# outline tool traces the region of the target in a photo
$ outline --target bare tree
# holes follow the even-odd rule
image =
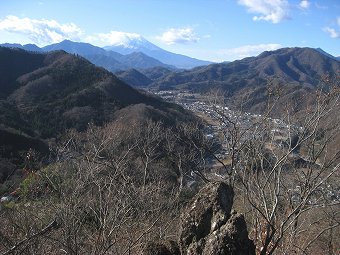
[[[222,163],[229,171],[228,179],[237,191],[239,200],[243,202],[242,206],[250,223],[253,238],[257,246],[259,254],[271,254],[278,252],[285,254],[292,252],[307,253],[313,242],[323,235],[339,228],[339,216],[336,212],[340,202],[337,196],[340,161],[340,152],[339,147],[332,148],[331,142],[339,137],[340,123],[336,113],[339,108],[340,97],[339,86],[332,85],[316,91],[314,95],[314,104],[305,110],[303,118],[294,119],[291,109],[291,105],[287,105],[285,115],[281,120],[270,118],[270,111],[278,100],[273,100],[267,104],[267,112],[261,115],[248,114],[249,118],[245,118],[246,112],[230,111],[221,100],[210,100],[221,124],[224,145],[227,149],[229,159],[228,164]],[[333,241],[340,242],[332,237],[328,243],[328,247],[334,247]]]
[[[170,178],[169,154],[178,155],[178,153],[166,151],[167,144],[170,140],[175,143],[172,149],[177,150],[176,141],[177,133],[164,126],[159,122],[147,121],[129,129],[119,123],[110,123],[102,127],[97,127],[91,124],[85,132],[70,131],[59,144],[55,150],[55,161],[48,166],[34,173],[34,177],[24,181],[26,187],[20,191],[22,196],[18,204],[13,204],[13,208],[6,208],[0,211],[4,223],[0,227],[0,251],[5,254],[9,254],[13,252],[31,254],[61,253],[72,254],[137,254],[150,239],[161,239],[176,235],[176,219],[179,213],[178,184]]]

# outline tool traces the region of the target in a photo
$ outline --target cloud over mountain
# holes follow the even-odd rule
[[[69,23],[61,24],[54,20],[41,19],[19,18],[20,17],[10,15],[0,21],[0,30],[6,31],[12,33],[17,33],[22,34],[26,36],[36,44],[41,45],[52,43],[56,43],[66,39],[75,40],[75,41],[79,40],[83,33],[81,29],[73,23]]]
[[[192,28],[170,28],[170,29],[164,32],[161,36],[157,37],[160,40],[165,43],[169,45],[176,44],[182,44],[193,43],[198,42],[200,38],[198,36],[193,30]]]
[[[287,0],[238,0],[238,3],[247,7],[247,10],[251,13],[258,14],[258,17],[257,15],[253,17],[253,21],[262,20],[269,21],[273,23],[278,23],[285,19],[289,18],[288,14],[289,4]]]
[[[89,36],[85,39],[90,43],[94,43],[97,45],[108,46],[106,45],[120,46],[124,46],[128,45],[129,42],[133,40],[141,40],[144,38],[139,34],[135,33],[131,33],[119,31],[111,31],[108,33],[99,33],[93,36]]]

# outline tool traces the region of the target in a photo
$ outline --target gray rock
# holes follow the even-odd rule
[[[209,255],[213,254],[218,255],[250,255],[255,254],[255,247],[253,243],[248,237],[247,227],[243,215],[231,211],[232,209],[234,193],[232,188],[223,182],[211,183],[202,188],[199,192],[188,205],[186,209],[182,214],[181,219],[181,227],[179,243],[180,249],[182,255]]]
[[[142,255],[236,255],[255,255],[255,247],[253,243],[248,237],[247,227],[243,215],[232,210],[234,193],[232,188],[223,182],[211,183],[202,188],[192,200],[184,211],[181,216],[181,227],[179,235],[179,248],[176,242],[151,242],[147,244],[143,251]]]

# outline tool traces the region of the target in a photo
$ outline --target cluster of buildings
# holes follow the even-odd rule
[[[205,130],[206,135],[208,139],[213,139],[224,135],[224,139],[219,139],[222,143],[219,150],[215,154],[218,159],[227,162],[229,155],[229,147],[225,132],[228,130],[225,126],[235,123],[240,130],[249,130],[249,132],[244,132],[244,137],[240,139],[248,140],[254,137],[263,135],[264,120],[267,122],[267,132],[268,149],[273,150],[280,150],[289,148],[288,138],[303,132],[303,128],[295,125],[285,123],[283,120],[275,118],[265,117],[261,115],[247,112],[236,112],[224,105],[219,105],[215,103],[210,103],[205,97],[200,94],[186,91],[168,90],[170,91],[155,91],[153,93],[168,101],[176,103],[193,112],[204,119],[207,123]],[[321,185],[318,191],[323,193],[329,201],[340,201],[340,186],[332,187],[328,185]],[[295,184],[295,188],[290,189],[292,203],[298,202],[300,195],[300,186]],[[219,177],[223,178],[226,174],[226,169],[218,167],[212,167],[212,173]],[[316,203],[315,198],[317,196],[312,196],[308,202],[311,204]],[[301,155],[292,155],[297,158],[305,162]],[[210,160],[211,166],[217,164]]]

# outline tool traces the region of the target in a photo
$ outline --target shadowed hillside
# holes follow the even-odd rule
[[[136,87],[145,87],[152,83],[152,80],[140,72],[135,69],[129,69],[129,70],[116,73],[117,77],[118,77],[125,82],[130,85]]]
[[[137,91],[126,84],[104,69],[98,68],[86,60],[60,51],[45,54],[29,53],[22,50],[1,48],[1,79],[2,97],[6,106],[13,112],[17,111],[18,118],[8,119],[8,124],[15,119],[30,123],[32,129],[43,137],[52,137],[68,128],[84,129],[89,122],[100,124],[112,120],[114,112],[129,105],[143,103],[165,111],[171,108],[178,107],[161,101],[154,97]],[[10,125],[15,126],[15,122]]]
[[[62,51],[56,51],[48,53],[33,53],[18,49],[0,48],[0,87],[1,91],[0,104],[0,121],[1,141],[0,160],[5,159],[10,161],[4,165],[21,164],[25,154],[29,149],[33,149],[43,156],[48,154],[47,141],[53,138],[57,138],[70,129],[75,129],[79,131],[85,131],[90,122],[96,125],[102,125],[109,122],[118,122],[123,126],[129,127],[129,123],[133,122],[139,127],[149,119],[162,122],[167,125],[175,125],[177,120],[189,120],[195,118],[178,105],[165,102],[149,94],[134,89],[103,68],[99,68],[81,57],[68,54]]]

